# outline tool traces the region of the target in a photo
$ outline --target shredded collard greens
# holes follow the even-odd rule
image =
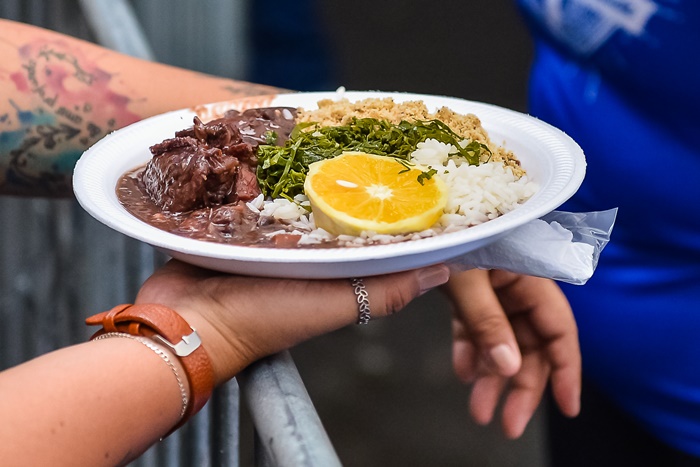
[[[309,165],[315,162],[337,156],[346,151],[355,151],[397,158],[406,168],[411,154],[416,148],[418,143],[430,138],[440,142],[453,145],[469,164],[478,166],[482,152],[490,153],[488,146],[473,140],[463,148],[459,143],[463,139],[442,122],[437,120],[408,122],[403,120],[397,125],[387,121],[370,118],[354,118],[349,125],[321,127],[314,123],[302,123],[297,125],[284,146],[262,145],[258,147],[258,159],[257,178],[263,194],[275,198],[282,197],[292,200],[295,195],[303,193],[303,187]],[[418,182],[422,184],[437,172],[433,169],[418,175]]]

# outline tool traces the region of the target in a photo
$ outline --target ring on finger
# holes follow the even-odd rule
[[[358,315],[357,324],[368,324],[371,318],[370,302],[368,293],[362,278],[352,278],[352,284],[358,306]]]

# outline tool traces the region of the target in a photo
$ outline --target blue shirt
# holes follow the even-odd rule
[[[562,285],[573,306],[578,323],[586,375],[655,436],[678,449],[700,456],[700,136],[700,65],[700,2],[695,0],[517,0],[536,38],[536,57],[531,76],[530,113],[564,130],[583,147],[588,164],[586,179],[578,193],[562,209],[573,211],[591,211],[620,208],[611,241],[603,252],[593,278],[584,286]]]

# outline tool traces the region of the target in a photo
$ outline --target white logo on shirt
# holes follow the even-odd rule
[[[544,20],[552,33],[561,41],[578,53],[587,55],[596,51],[615,31],[622,30],[633,37],[642,35],[649,20],[659,9],[658,5],[652,0],[527,0],[523,2],[533,11],[540,10]]]

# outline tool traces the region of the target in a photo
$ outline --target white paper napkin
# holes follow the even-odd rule
[[[570,213],[556,212],[548,219],[544,218],[532,221],[514,230],[506,236],[494,242],[451,261],[450,266],[456,270],[464,270],[473,268],[490,269],[501,269],[523,274],[549,278],[580,285],[585,283],[593,275],[600,253],[609,240],[617,210],[613,210],[591,213]]]

